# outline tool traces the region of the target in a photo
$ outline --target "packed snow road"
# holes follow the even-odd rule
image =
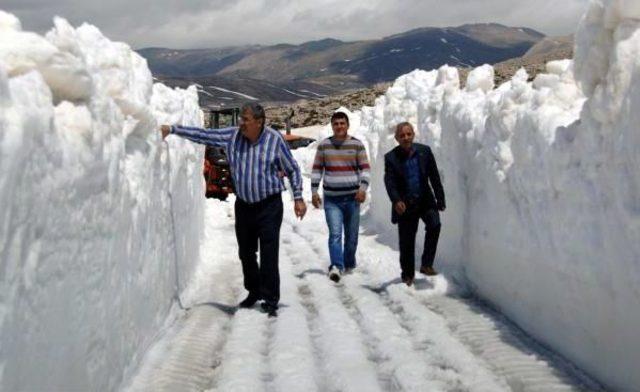
[[[467,296],[444,274],[433,278],[418,276],[414,288],[400,283],[397,251],[392,239],[381,238],[364,230],[360,234],[357,269],[336,284],[326,277],[328,254],[326,247],[327,234],[323,211],[310,209],[302,223],[295,220],[290,203],[285,202],[285,216],[281,232],[281,305],[278,318],[268,318],[257,305],[252,309],[239,309],[236,304],[245,296],[233,225],[233,204],[211,201],[207,203],[206,229],[202,262],[195,278],[183,294],[183,301],[189,310],[178,315],[158,336],[157,342],[149,351],[127,388],[131,391],[505,391],[551,391],[600,390],[599,386],[559,357],[541,347],[512,324],[474,298]]]

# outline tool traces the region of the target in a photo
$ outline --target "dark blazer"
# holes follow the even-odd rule
[[[419,143],[414,143],[413,147],[419,158],[419,166],[422,179],[427,180],[426,193],[426,197],[420,202],[423,204],[421,210],[442,210],[446,207],[444,191],[441,182],[435,159],[430,147]],[[404,170],[404,153],[399,145],[384,155],[385,163],[385,171],[384,180],[386,189],[392,204],[392,223],[397,223],[398,216],[394,208],[395,203],[399,201],[406,201],[407,185]]]

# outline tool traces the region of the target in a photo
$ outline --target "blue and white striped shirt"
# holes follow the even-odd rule
[[[236,193],[239,198],[248,203],[256,203],[274,194],[282,192],[285,188],[280,172],[285,172],[289,179],[293,189],[294,197],[297,201],[302,199],[302,181],[299,167],[280,132],[267,127],[263,129],[257,141],[253,144],[241,134],[238,127],[215,129],[204,129],[195,127],[179,126],[171,126],[171,133],[200,144],[226,148]]]

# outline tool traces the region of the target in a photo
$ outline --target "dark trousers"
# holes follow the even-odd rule
[[[398,224],[401,274],[402,278],[413,278],[415,275],[415,241],[419,220],[422,219],[425,224],[425,228],[424,249],[421,262],[421,267],[432,267],[434,260],[441,227],[438,210],[414,211],[408,210],[398,218]]]
[[[277,306],[280,297],[279,258],[279,236],[283,215],[283,206],[280,192],[259,202],[250,204],[236,198],[235,205],[235,228],[244,278],[244,286],[250,293],[258,296],[271,305]],[[260,263],[258,266],[257,257],[258,245],[260,249]]]

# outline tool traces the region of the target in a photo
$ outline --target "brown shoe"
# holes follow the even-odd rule
[[[404,277],[406,278],[402,278],[403,283],[405,283],[408,287],[412,286],[414,282],[414,278],[410,277]]]
[[[428,266],[424,266],[419,269],[420,273],[430,276],[434,276],[438,274],[436,270],[432,267]]]

